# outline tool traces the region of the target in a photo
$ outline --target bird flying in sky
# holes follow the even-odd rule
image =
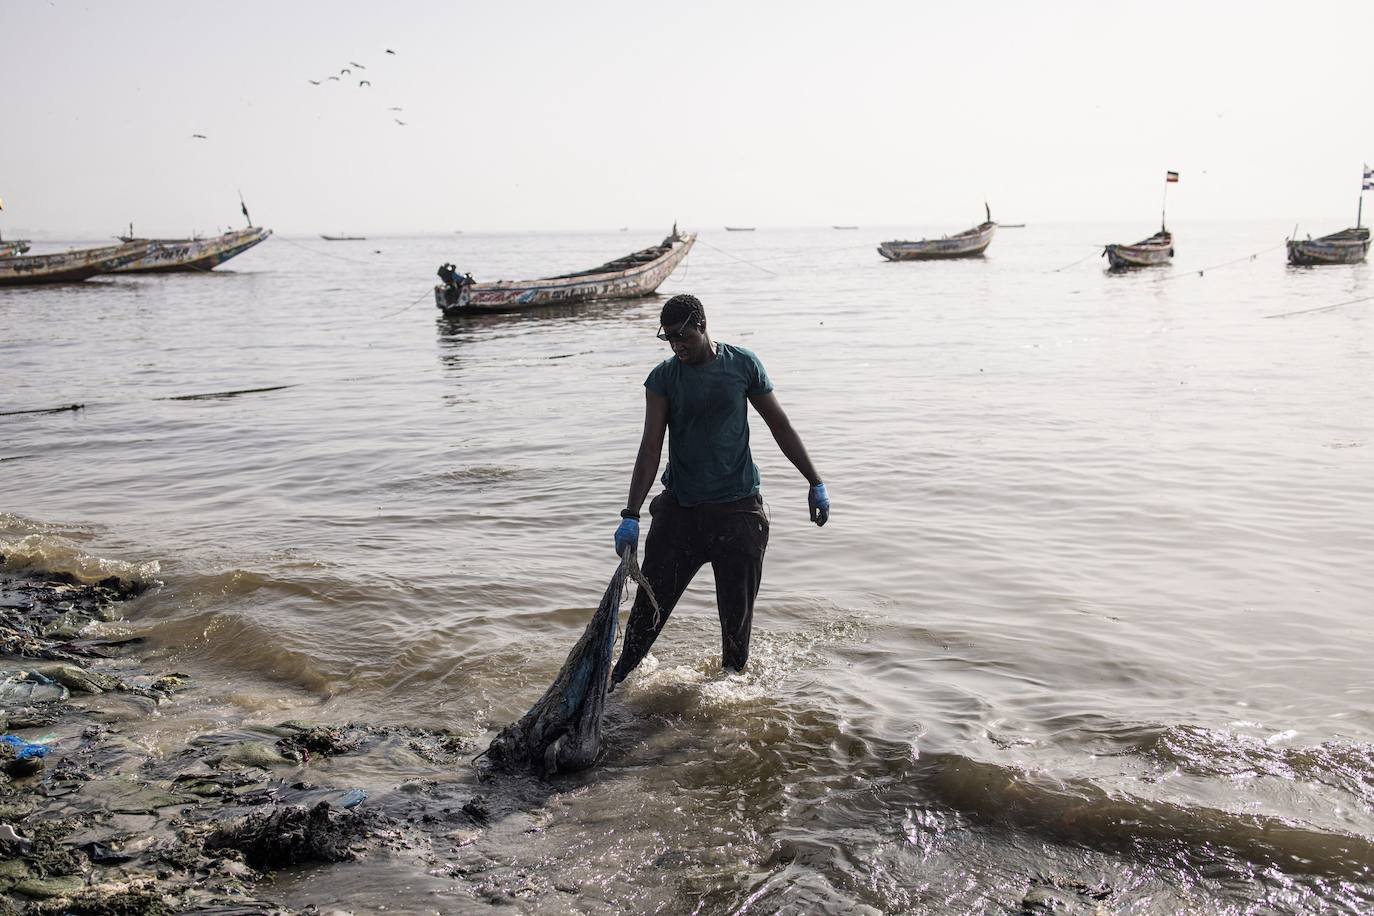
[[[328,80],[339,81],[340,77],[338,76],[330,76],[326,78]]]
[[[385,52],[386,54],[395,55],[396,53],[394,50],[390,49],[386,49]]]
[[[386,110],[391,111],[403,111],[403,108],[399,107],[390,107]]]
[[[360,87],[366,86],[370,86],[371,84],[369,80],[362,80],[358,83]]]
[[[205,135],[197,133],[191,134],[191,138],[200,139],[207,139],[209,138]]]
[[[406,126],[406,122],[402,121],[399,119],[394,119],[397,124],[401,126]]]
[[[353,67],[359,69],[367,69],[364,65],[354,62],[350,61],[349,64]]]
[[[307,81],[313,85],[320,85],[322,81],[313,80],[309,80]]]
[[[344,68],[340,70],[340,75],[351,75],[352,70],[348,68]]]

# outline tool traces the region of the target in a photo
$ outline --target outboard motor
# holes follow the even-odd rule
[[[437,289],[440,307],[461,307],[467,303],[467,289],[474,283],[471,274],[460,274],[453,263],[445,263],[440,266],[437,273],[444,285]]]

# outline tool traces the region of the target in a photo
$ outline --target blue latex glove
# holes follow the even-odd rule
[[[636,552],[639,536],[639,521],[631,518],[623,518],[615,533],[615,548],[617,555],[623,555],[626,549]]]
[[[830,510],[830,500],[824,483],[819,483],[810,488],[808,495],[808,503],[810,511],[810,519],[818,526],[824,526],[828,519]]]

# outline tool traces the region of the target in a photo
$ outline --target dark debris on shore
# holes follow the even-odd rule
[[[429,730],[289,722],[270,729],[193,737],[181,752],[158,756],[121,732],[131,717],[150,714],[189,684],[187,676],[176,672],[150,673],[137,670],[139,637],[99,638],[100,624],[119,619],[118,607],[144,588],[114,577],[89,585],[68,574],[12,574],[0,580],[0,725],[26,746],[42,744],[43,758],[0,759],[0,912],[45,914],[286,913],[291,911],[257,895],[256,885],[270,871],[304,864],[348,861],[377,848],[414,850],[425,842],[406,833],[407,814],[366,805],[367,794],[357,788],[334,788],[280,778],[272,768],[296,768],[316,760],[397,742],[433,765],[452,765],[473,750],[461,736]]]

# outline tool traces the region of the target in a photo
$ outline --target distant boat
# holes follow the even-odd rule
[[[470,274],[460,274],[453,264],[444,264],[439,269],[439,276],[445,282],[435,287],[435,304],[448,315],[493,313],[516,311],[540,306],[580,302],[600,299],[641,297],[652,294],[688,254],[696,238],[694,233],[679,234],[675,225],[672,233],[656,246],[638,251],[588,270],[528,281],[473,282]]]
[[[145,256],[156,247],[156,242],[140,241],[121,245],[72,250],[61,253],[0,258],[0,286],[13,286],[81,281],[93,276],[109,272]]]
[[[166,239],[146,240],[120,236],[122,242],[154,241],[157,246],[143,257],[111,271],[115,273],[160,272],[201,272],[210,270],[265,240],[272,232],[268,229],[251,227],[232,231],[207,239]]]
[[[1180,173],[1170,170],[1166,174],[1161,212],[1161,230],[1152,236],[1131,245],[1111,243],[1104,246],[1103,255],[1108,258],[1111,271],[1143,267],[1167,265],[1175,254],[1172,235],[1167,229],[1167,194],[1169,185],[1178,182]]]
[[[755,227],[739,227],[725,226],[725,231],[738,232],[750,232],[755,231]]]
[[[1174,255],[1172,234],[1164,228],[1154,235],[1132,245],[1126,245],[1113,243],[1105,245],[1103,254],[1108,258],[1111,269],[1116,270],[1140,267],[1157,266],[1167,264]]]
[[[1350,264],[1364,262],[1370,247],[1370,228],[1357,226],[1314,239],[1301,240],[1287,239],[1288,260],[1292,265],[1309,266],[1329,264]]]
[[[857,230],[859,227],[856,225],[835,225],[831,227],[836,230]]]
[[[999,223],[999,228],[1025,228],[1027,224],[1023,223]]]
[[[320,237],[325,240],[332,241],[349,241],[366,240],[366,237],[354,236],[321,234]]]
[[[0,240],[0,257],[8,257],[16,255],[21,255],[30,250],[30,244],[28,240],[17,239],[15,240]]]
[[[997,226],[991,219],[989,208],[985,203],[986,221],[977,226],[954,235],[939,239],[905,240],[895,240],[882,243],[877,250],[884,257],[891,261],[981,257],[993,239]]]
[[[1288,259],[1291,264],[1301,266],[1310,266],[1326,264],[1348,264],[1364,262],[1370,246],[1370,229],[1362,226],[1363,191],[1374,190],[1374,171],[1366,165],[1363,171],[1356,226],[1315,239],[1298,240],[1294,237],[1287,240]]]

